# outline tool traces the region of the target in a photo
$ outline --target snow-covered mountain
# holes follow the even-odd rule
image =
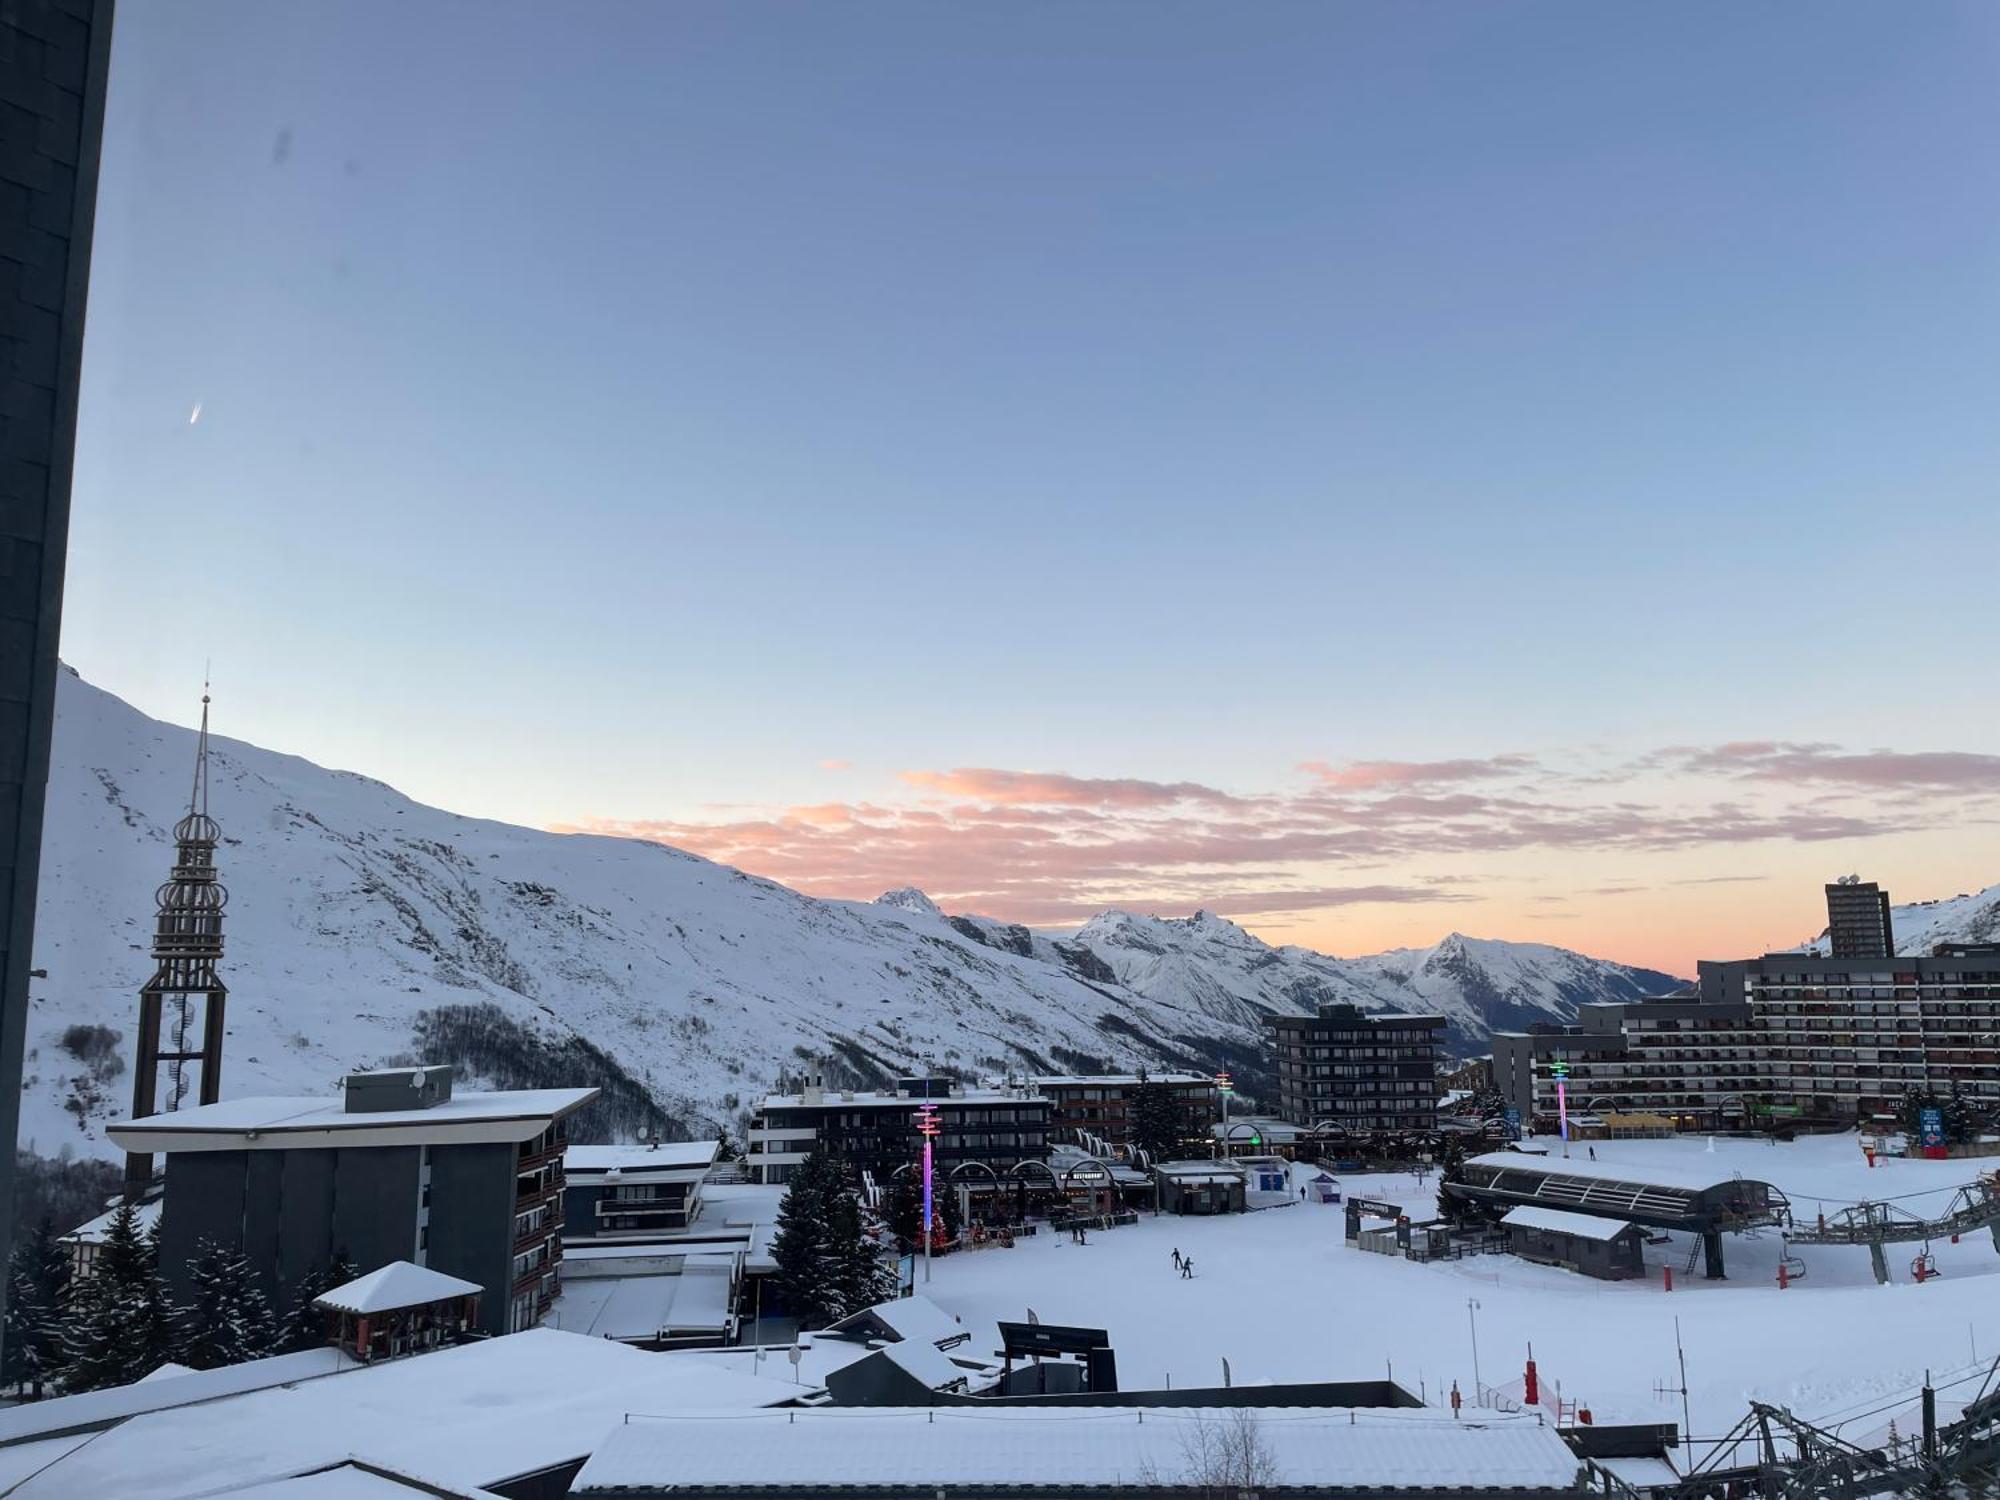
[[[2000,943],[2000,884],[1973,893],[1891,907],[1891,924],[1898,953],[1916,956],[1928,955],[1939,943]],[[1828,947],[1828,934],[1824,931],[1807,946],[1808,951],[1825,952]]]
[[[1213,915],[1171,921],[1111,911],[1072,933],[1041,933],[985,919],[948,917],[919,891],[894,891],[874,904],[820,900],[655,843],[530,830],[426,808],[378,782],[223,738],[212,749],[212,808],[225,834],[217,861],[232,898],[227,919],[229,1004],[223,1093],[329,1091],[348,1068],[421,1054],[503,1085],[579,1080],[607,1085],[606,1130],[734,1128],[780,1070],[814,1059],[833,1077],[873,1082],[932,1058],[970,1073],[1136,1065],[1231,1066],[1255,1090],[1259,1018],[1329,999],[1445,1013],[1461,1043],[1526,1018],[1567,1018],[1579,1001],[1660,990],[1672,979],[1547,947],[1450,938],[1435,947],[1348,961],[1266,944]],[[171,826],[185,808],[194,734],[153,720],[67,671],[62,675],[34,963],[21,1141],[34,1150],[110,1154],[99,1127],[126,1107],[137,987],[147,978],[153,895],[172,862]]]

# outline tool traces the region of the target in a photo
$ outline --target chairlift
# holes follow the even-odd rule
[[[1791,1251],[1788,1244],[1781,1246],[1781,1266],[1786,1280],[1795,1281],[1807,1275],[1807,1265],[1803,1258]]]
[[[1941,1274],[1936,1265],[1934,1256],[1928,1242],[1925,1246],[1911,1261],[1911,1271],[1912,1279],[1919,1283],[1935,1278]]]

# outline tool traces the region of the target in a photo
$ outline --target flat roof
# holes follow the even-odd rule
[[[656,1143],[570,1145],[565,1152],[564,1160],[566,1173],[598,1173],[616,1170],[625,1175],[638,1170],[664,1169],[679,1172],[689,1169],[705,1170],[714,1165],[720,1147],[717,1140]]]
[[[349,1356],[331,1345],[212,1369],[167,1375],[159,1371],[133,1384],[24,1403],[0,1409],[0,1448],[37,1439],[87,1431],[141,1415],[349,1371],[361,1367]]]
[[[928,1102],[941,1110],[978,1105],[1008,1104],[1049,1106],[1052,1101],[1041,1095],[1001,1089],[967,1088],[956,1086],[950,1095],[913,1096],[887,1091],[847,1091],[825,1090],[818,1100],[805,1100],[797,1093],[772,1094],[765,1098],[761,1107],[765,1110],[807,1110],[827,1108],[900,1108],[913,1112]]]
[[[349,1113],[339,1096],[252,1096],[112,1123],[105,1134],[119,1147],[144,1152],[285,1148],[329,1144],[396,1144],[423,1138],[481,1142],[530,1140],[554,1120],[571,1113],[598,1097],[597,1087],[461,1093],[425,1108]]]
[[[1152,1073],[1142,1079],[1136,1074],[1068,1075],[1036,1075],[1031,1081],[1038,1087],[1111,1086],[1135,1086],[1143,1082],[1148,1082],[1172,1085],[1204,1085],[1215,1088],[1215,1080],[1205,1075],[1186,1073]]]
[[[445,1487],[479,1488],[584,1457],[632,1410],[706,1410],[770,1406],[794,1399],[799,1389],[789,1380],[728,1372],[607,1340],[542,1328],[347,1370],[339,1375],[140,1416],[99,1434],[16,1486],[8,1500],[72,1500],[81,1496],[118,1496],[120,1500],[184,1500],[358,1458]]]
[[[1189,1445],[1204,1428],[1251,1416],[1276,1471],[1265,1488],[1364,1489],[1568,1489],[1583,1467],[1556,1432],[1530,1415],[1486,1414],[1464,1421],[1426,1409],[993,1408],[989,1409],[877,1407],[705,1416],[634,1416],[605,1437],[571,1486],[575,1495],[658,1490],[796,1489],[808,1493],[879,1489],[905,1493],[953,1487],[1028,1487],[1119,1492],[1150,1483],[1199,1483],[1188,1473]]]
[[[1500,1220],[1505,1225],[1539,1229],[1604,1242],[1613,1241],[1634,1226],[1614,1218],[1601,1217],[1530,1205],[1522,1205],[1510,1209]]]
[[[723,1333],[728,1329],[735,1278],[733,1253],[685,1255],[678,1270],[615,1276],[569,1277],[548,1318],[549,1326],[566,1332],[617,1340],[644,1340],[671,1333]]]

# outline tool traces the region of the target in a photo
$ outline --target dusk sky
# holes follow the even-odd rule
[[[2000,882],[2000,89],[2000,5],[1973,3],[887,4],[182,4],[120,8],[104,150],[65,622],[65,659],[148,712],[190,722],[211,659],[218,728],[482,817],[653,836],[829,896],[919,884],[947,907],[1059,926],[1113,904],[1177,915],[1206,905],[1266,937],[1351,954],[1463,932],[1553,943],[1676,971],[1816,933],[1822,882],[1855,870],[1911,901]]]

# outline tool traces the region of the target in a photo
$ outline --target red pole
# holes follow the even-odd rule
[[[1785,1261],[1781,1259],[1777,1273],[1778,1286],[1781,1290],[1787,1289],[1789,1284],[1788,1269]]]
[[[1533,1407],[1539,1404],[1538,1375],[1535,1361],[1531,1356],[1526,1363],[1524,1382],[1524,1401],[1527,1406]]]
[[[1663,1266],[1664,1290],[1670,1293],[1673,1289],[1673,1270],[1671,1265]]]

